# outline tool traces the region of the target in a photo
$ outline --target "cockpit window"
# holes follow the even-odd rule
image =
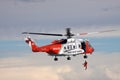
[[[67,39],[62,39],[61,38],[60,43],[63,44],[67,43]]]
[[[82,43],[81,41],[82,48],[85,52],[86,50],[86,45],[84,41]]]

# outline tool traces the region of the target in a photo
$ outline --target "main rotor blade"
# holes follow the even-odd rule
[[[102,33],[115,31],[117,30],[105,30],[103,31],[94,32],[88,33],[81,33],[76,35],[86,35],[93,34]]]
[[[62,34],[57,34],[45,33],[38,33],[28,32],[24,32],[21,34],[29,34],[38,35],[42,35],[55,36],[65,36]]]

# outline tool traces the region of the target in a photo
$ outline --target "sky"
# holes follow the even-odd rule
[[[118,0],[0,0],[0,80],[10,80],[8,79],[15,80],[58,80],[98,80],[96,79],[103,80],[120,80],[120,69],[119,71],[120,63],[120,58],[119,60],[120,52],[120,30],[120,1]],[[23,37],[25,36],[20,33],[25,32],[23,31],[38,32],[62,33],[64,34],[67,27],[71,28],[73,33],[92,32],[100,31],[105,30],[115,30],[117,31],[106,33],[97,34],[85,36],[76,37],[79,38],[89,39],[90,42],[95,49],[95,52],[91,55],[89,55],[88,60],[87,59],[89,68],[85,71],[82,64],[84,61],[83,56],[81,55],[74,57],[73,56],[71,61],[67,61],[65,57],[59,57],[59,61],[54,63],[53,59],[54,57],[47,56],[47,54],[41,53],[33,53],[26,43],[24,41]],[[61,37],[36,36],[35,36],[31,36],[35,41],[38,45],[42,45],[50,43],[50,42],[55,39],[60,39]]]

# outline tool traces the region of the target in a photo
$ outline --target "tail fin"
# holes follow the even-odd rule
[[[29,44],[29,45],[32,49],[33,52],[38,52],[37,48],[38,48],[36,44],[34,42],[30,37],[26,37],[25,40],[26,43]]]

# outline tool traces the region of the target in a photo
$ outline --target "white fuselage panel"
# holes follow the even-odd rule
[[[60,50],[59,54],[64,55],[69,55],[67,56],[72,55],[77,55],[84,52],[83,48],[82,50],[81,47],[81,41],[77,39],[69,38],[71,39],[67,39],[67,43],[66,44],[62,44],[61,50]]]

